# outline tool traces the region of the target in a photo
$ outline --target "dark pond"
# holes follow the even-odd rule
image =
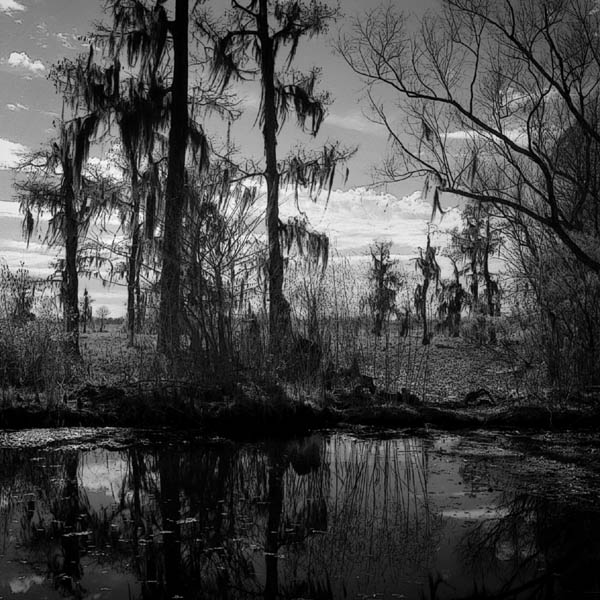
[[[422,437],[395,435],[381,439],[340,434],[320,434],[294,441],[239,444],[223,440],[195,442],[149,439],[129,446],[105,448],[78,439],[39,447],[40,431],[0,437],[0,598],[229,598],[439,598],[575,598],[600,596],[600,505],[596,502],[600,481],[595,459],[599,438],[592,436],[527,437],[478,433],[463,436],[429,432]]]

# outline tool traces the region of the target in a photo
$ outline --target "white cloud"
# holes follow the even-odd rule
[[[15,104],[9,103],[5,105],[8,109],[9,110],[15,112],[25,110],[23,111],[28,111],[29,107],[25,105],[18,103]]]
[[[47,246],[42,247],[41,244],[35,244],[36,247],[40,247],[39,251],[33,250],[30,243],[29,249],[23,240],[21,248],[13,250],[4,248],[2,243],[2,258],[9,266],[13,270],[23,264],[32,276],[45,278],[51,275],[52,271],[51,264],[57,259],[60,254],[59,248],[49,250]]]
[[[28,151],[27,147],[19,143],[0,138],[0,169],[8,169],[15,168],[20,161],[22,155]]]
[[[57,33],[56,36],[61,43],[63,47],[67,48],[68,49],[75,49],[75,46],[72,44],[71,40],[73,36],[69,36],[68,34],[62,33]]]
[[[119,181],[123,180],[124,176],[123,170],[115,164],[116,163],[109,158],[91,157],[88,159],[87,166],[88,172],[101,175],[105,177],[109,177]]]
[[[490,133],[471,130],[458,130],[444,134],[445,140],[457,140],[459,141],[468,140],[472,141],[476,139],[493,141],[501,144],[503,143],[498,136],[495,136]],[[526,146],[528,141],[527,132],[525,128],[514,128],[512,129],[506,129],[501,132],[505,137],[522,146]]]
[[[0,0],[0,12],[11,13],[15,11],[25,11],[26,7],[15,0]]]
[[[26,52],[12,52],[11,53],[7,61],[10,66],[17,68],[24,69],[36,74],[39,74],[45,71],[45,65],[39,60],[32,60]]]
[[[19,203],[11,201],[0,201],[0,219],[13,218],[22,218],[19,208]]]
[[[446,140],[454,140],[452,139],[461,140],[471,140],[481,136],[480,133],[473,130],[456,130],[458,131],[448,132],[444,136]]]
[[[324,123],[330,125],[348,130],[375,135],[386,135],[385,129],[381,126],[374,123],[369,120],[360,113],[353,113],[341,114],[333,113],[326,116]]]
[[[393,242],[393,252],[397,254],[415,255],[419,246],[424,246],[426,242],[427,227],[431,217],[432,208],[430,203],[422,200],[420,191],[401,198],[373,190],[362,188],[347,191],[333,190],[328,203],[325,192],[316,203],[305,197],[300,197],[298,205],[301,212],[306,214],[312,227],[316,230],[327,234],[337,250],[344,255],[367,255],[370,244],[376,239],[383,239]],[[281,198],[281,217],[285,219],[298,214],[292,190],[282,192]],[[445,230],[459,224],[461,218],[457,210],[450,210],[437,225],[438,230]]]
[[[308,216],[312,228],[329,236],[334,250],[358,266],[368,264],[368,248],[376,238],[393,242],[392,253],[409,271],[415,268],[410,260],[417,256],[419,247],[425,247],[428,223],[431,217],[431,203],[422,200],[420,191],[401,198],[375,190],[361,188],[347,191],[333,190],[328,202],[325,193],[316,203],[300,193],[299,210]],[[24,261],[33,274],[50,273],[48,264],[60,249],[49,249],[41,244],[37,238],[33,239],[28,249],[20,237],[21,217],[18,202],[0,202],[0,224],[9,222],[14,232],[0,240],[0,254],[12,267]],[[122,287],[103,288],[99,281],[94,280],[85,283],[95,301],[95,306],[107,305],[114,316],[122,315],[125,296]],[[460,224],[459,210],[450,210],[434,227],[433,245],[444,246],[446,242],[444,231]],[[280,215],[283,220],[299,214],[292,189],[282,190]],[[263,213],[267,196],[262,187],[256,206],[256,212]],[[449,276],[452,270],[440,260],[445,276]],[[264,226],[261,221],[259,235],[264,235]],[[95,163],[101,165],[102,160],[94,159]]]

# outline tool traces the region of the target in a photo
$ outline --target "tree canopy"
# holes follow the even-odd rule
[[[442,10],[425,18],[420,25],[410,30],[408,18],[391,6],[376,9],[354,22],[353,32],[339,40],[338,49],[351,68],[364,80],[373,120],[385,127],[391,139],[391,153],[378,172],[383,180],[397,180],[416,175],[426,177],[428,195],[438,207],[441,194],[452,194],[480,202],[487,202],[527,217],[553,232],[582,263],[600,273],[600,256],[597,251],[600,229],[582,225],[582,216],[590,211],[597,213],[596,177],[597,145],[600,140],[598,83],[600,79],[600,15],[594,0],[442,0]],[[565,133],[575,130],[581,152],[578,172],[565,166]],[[565,203],[564,187],[577,189],[580,202]],[[406,116],[396,120],[398,106]]]

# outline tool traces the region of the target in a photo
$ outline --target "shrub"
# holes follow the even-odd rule
[[[36,392],[45,392],[47,399],[51,402],[55,401],[61,393],[65,383],[72,379],[74,372],[73,358],[67,351],[61,322],[43,317],[23,323],[16,322],[5,319],[0,323],[0,386],[4,389],[12,387],[27,387]]]
[[[45,281],[35,280],[22,265],[13,271],[4,263],[0,268],[0,387],[4,390],[11,388],[29,388],[34,392],[45,392],[50,403],[56,400],[63,389],[64,384],[73,377],[73,358],[67,351],[67,338],[63,331],[63,325],[57,317],[58,312],[53,299],[42,297],[47,288]]]
[[[577,261],[551,237],[541,235],[530,243],[532,248],[518,256],[519,277],[515,295],[515,309],[526,332],[523,342],[531,345],[530,353],[535,355],[537,362],[545,364],[549,384],[566,393],[592,385],[600,385],[600,303],[600,276]]]
[[[383,326],[396,307],[396,296],[403,283],[403,277],[397,268],[398,260],[392,260],[390,254],[392,242],[377,241],[369,247],[372,263],[369,274],[370,289],[366,301],[373,319],[373,333],[377,336],[381,336]]]

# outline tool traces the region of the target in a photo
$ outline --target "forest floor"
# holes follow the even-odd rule
[[[31,400],[31,395],[18,393],[0,409],[0,427],[11,428],[56,425],[115,425],[149,427],[167,425],[178,428],[205,428],[225,433],[269,433],[276,429],[283,434],[314,428],[344,425],[386,427],[496,428],[519,427],[523,428],[590,427],[600,423],[598,391],[570,396],[568,392],[556,393],[545,387],[543,365],[535,365],[523,354],[525,345],[505,339],[494,345],[478,343],[469,339],[436,335],[428,345],[422,345],[419,330],[413,331],[406,337],[392,334],[379,338],[366,333],[354,337],[352,343],[331,344],[329,355],[335,362],[334,375],[327,381],[313,373],[291,383],[273,384],[253,381],[245,375],[236,385],[214,389],[184,385],[176,379],[166,379],[161,373],[169,372],[154,350],[155,339],[151,336],[138,336],[136,347],[128,348],[125,333],[113,329],[103,333],[88,333],[81,336],[82,359],[77,380],[65,385],[62,399],[51,407]],[[359,370],[349,368],[353,361]]]

